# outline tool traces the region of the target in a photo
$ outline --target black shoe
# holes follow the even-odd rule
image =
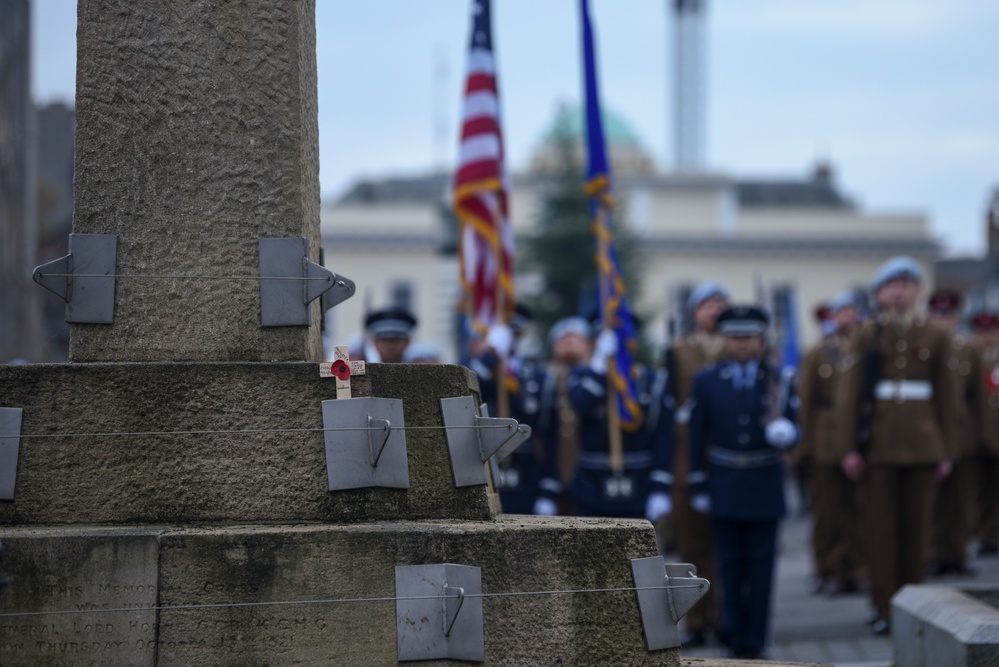
[[[703,630],[692,630],[684,633],[681,637],[681,644],[683,647],[690,648],[701,647],[706,645],[705,635]]]
[[[733,659],[746,660],[760,660],[765,659],[762,652],[748,649],[743,649],[739,650],[734,650],[729,653],[729,657]]]
[[[828,597],[840,595],[856,593],[860,592],[860,586],[857,581],[849,579],[838,579],[830,582],[823,590],[823,594]]]
[[[891,630],[890,622],[886,619],[879,617],[871,626],[873,634],[880,636],[885,636],[890,634]]]
[[[979,546],[977,551],[978,555],[992,555],[999,554],[999,543],[993,542],[982,542]]]
[[[926,576],[931,577],[938,577],[947,574],[947,565],[941,562],[932,562],[926,566]]]
[[[808,578],[808,583],[809,591],[813,594],[822,594],[824,591],[829,581],[827,578],[815,575]]]

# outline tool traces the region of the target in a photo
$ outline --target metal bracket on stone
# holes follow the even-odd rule
[[[356,290],[353,282],[309,260],[309,244],[306,238],[259,238],[261,321],[262,327],[295,326],[307,326],[311,323],[309,305],[314,300],[322,296],[322,307],[324,312],[351,297]]]
[[[531,428],[510,418],[494,418],[477,415],[474,399],[470,396],[440,399],[455,483],[459,487],[487,484],[485,464],[493,455],[501,459],[510,454],[531,436]]]
[[[696,567],[687,563],[667,564],[661,556],[630,559],[647,649],[651,651],[677,647],[681,645],[678,624],[681,618],[706,594],[710,587],[708,580],[696,577]]]
[[[36,267],[32,276],[34,281],[66,301],[66,323],[113,323],[116,276],[116,249],[117,237],[112,235],[70,233],[69,238],[69,255]]]
[[[500,456],[491,456],[488,461],[489,467],[494,485],[497,489],[501,484],[502,473],[499,462]],[[489,417],[488,403],[480,403],[479,414],[482,417]]]
[[[14,495],[21,433],[22,413],[22,408],[0,408],[0,500],[14,500]]]
[[[484,633],[481,572],[479,567],[450,564],[415,565],[395,567],[398,661],[409,661],[446,659],[484,662]]]
[[[373,487],[410,488],[402,401],[397,399],[365,397],[322,401],[322,406],[329,491]]]

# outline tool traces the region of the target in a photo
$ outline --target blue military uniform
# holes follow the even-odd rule
[[[580,457],[576,473],[567,490],[569,496],[574,500],[580,515],[641,518],[645,516],[646,501],[650,493],[656,491],[669,492],[671,477],[668,472],[672,449],[673,399],[667,390],[667,378],[665,370],[654,372],[636,365],[639,373],[637,380],[637,396],[644,418],[642,425],[633,433],[623,432],[623,470],[616,474],[611,468],[608,438],[606,385],[606,375],[584,367],[575,367],[568,376],[568,392],[571,403],[580,416],[582,437]]]
[[[546,415],[545,420],[539,420],[544,404],[542,393],[547,383],[545,369],[540,365],[524,362],[515,355],[506,361],[507,392],[509,403],[509,417],[531,428],[533,435],[508,457],[499,463],[499,478],[495,480],[499,492],[502,510],[506,513],[519,514],[529,514],[533,512],[542,473],[541,457],[546,449],[544,442],[548,430],[543,426],[551,421]],[[478,376],[481,400],[487,405],[490,415],[499,417],[497,409],[498,384],[495,372],[502,360],[495,351],[487,348],[480,356],[468,359],[467,364]],[[510,326],[512,330],[522,329],[530,318],[529,310],[519,305]]]
[[[794,412],[789,376],[773,377],[761,360],[752,360],[744,365],[725,360],[696,374],[691,394],[690,437],[690,479],[692,504],[708,511],[711,518],[722,604],[721,638],[736,657],[760,657],[766,644],[778,524],[785,513],[783,452],[798,436],[790,422]],[[766,315],[754,307],[731,307],[719,317],[719,332],[729,335],[760,335],[766,328]],[[768,436],[768,426],[779,413],[784,438],[777,448]],[[740,321],[758,323],[756,328],[740,329],[731,325]],[[726,315],[730,326],[726,332]]]

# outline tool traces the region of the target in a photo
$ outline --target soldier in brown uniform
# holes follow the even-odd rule
[[[725,288],[715,282],[704,282],[692,292],[688,304],[693,314],[695,329],[693,333],[679,341],[667,353],[667,369],[671,378],[677,407],[673,467],[673,522],[680,559],[695,565],[699,576],[711,578],[715,570],[710,520],[707,515],[693,508],[690,503],[688,471],[689,461],[688,423],[691,409],[687,404],[694,377],[700,370],[715,363],[723,352],[724,340],[716,331],[717,316],[728,306],[729,295]],[[692,647],[705,644],[705,630],[716,627],[717,613],[717,602],[714,594],[710,592],[685,615],[687,630],[682,639],[684,646]]]
[[[959,315],[962,300],[960,294],[946,289],[933,294],[927,303],[931,321],[951,333],[952,348],[947,367],[957,376],[960,400],[958,405],[957,434],[952,473],[940,483],[934,511],[932,539],[927,573],[931,576],[950,574],[967,575],[973,573],[967,566],[967,545],[974,503],[975,455],[978,451],[982,434],[981,399],[983,394],[979,386],[982,376],[980,356],[971,341],[958,333]]]
[[[915,312],[922,288],[922,272],[912,258],[896,257],[883,264],[876,274],[871,287],[881,312],[860,331],[851,352],[854,363],[844,370],[839,394],[844,410],[840,439],[843,471],[850,479],[863,479],[867,502],[864,513],[872,549],[868,552],[875,619],[871,627],[877,635],[890,633],[891,596],[906,584],[923,582],[936,483],[951,473],[958,397],[956,377],[949,369],[950,335]]]
[[[999,454],[999,313],[981,312],[972,319],[975,342],[980,352],[982,365],[980,389],[982,393],[982,445],[976,457],[978,476],[977,510],[973,519],[977,519],[978,554],[987,556],[999,553]]]
[[[841,454],[837,440],[842,410],[837,403],[837,385],[848,360],[849,348],[857,328],[858,310],[854,295],[848,292],[837,296],[828,306],[828,319],[822,323],[826,334],[821,342],[807,352],[801,363],[798,394],[800,402],[798,415],[802,438],[793,458],[801,458],[808,467],[812,484],[813,529],[812,543],[817,579],[816,591],[831,595],[859,591],[862,575],[859,524],[860,511],[857,484],[845,476],[840,466]]]

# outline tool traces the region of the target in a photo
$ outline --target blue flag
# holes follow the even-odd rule
[[[632,368],[633,353],[637,348],[636,324],[627,301],[626,292],[614,243],[612,217],[614,203],[610,185],[610,170],[607,156],[600,110],[592,28],[589,16],[587,0],[581,0],[586,111],[586,142],[587,148],[586,191],[590,200],[593,228],[597,243],[598,294],[602,328],[613,330],[617,334],[618,348],[613,362],[608,369],[608,383],[617,392],[620,423],[623,430],[633,432],[640,428],[643,417],[642,410],[637,398],[637,390]]]

